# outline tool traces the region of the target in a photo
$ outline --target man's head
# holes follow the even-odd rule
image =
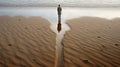
[[[58,6],[60,7],[60,3]]]

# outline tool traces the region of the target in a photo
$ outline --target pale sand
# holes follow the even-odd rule
[[[80,18],[74,19],[67,21],[69,26],[71,27],[71,30],[66,33],[64,39],[63,38],[64,52],[64,66],[67,67],[120,67],[120,18],[112,19],[113,20],[108,20],[103,18],[91,17],[82,17]]]
[[[19,16],[12,17],[4,16],[0,16],[0,67],[54,67],[55,62],[55,51],[56,39],[56,35],[50,28],[50,23],[46,20],[42,18],[38,17],[31,17],[27,18]]]

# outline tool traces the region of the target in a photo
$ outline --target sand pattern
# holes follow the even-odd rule
[[[55,39],[56,34],[50,29],[50,23],[46,20],[42,18],[38,17],[31,17],[27,18],[20,16],[11,17],[5,16],[0,16],[0,67],[54,67],[55,56],[55,52],[56,38]]]
[[[80,17],[82,18],[78,18],[67,21],[69,26],[71,27],[71,30],[66,33],[64,39],[63,38],[64,52],[64,67],[120,67],[120,18],[116,18],[111,20],[103,19],[105,18],[89,17]]]

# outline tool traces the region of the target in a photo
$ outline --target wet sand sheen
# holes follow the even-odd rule
[[[64,54],[63,45],[61,44],[63,36],[62,39],[59,34],[57,34],[56,41],[56,56],[55,63],[55,67],[63,67],[64,61],[64,55],[63,52]]]
[[[0,16],[0,67],[54,67],[55,53],[55,47],[56,43],[55,42],[56,40],[55,35],[56,35],[50,28],[50,23],[46,20],[42,18],[38,17],[31,17],[27,18],[20,16],[11,17],[5,16]]]
[[[103,18],[93,17],[83,17],[75,19],[74,19],[67,21],[69,26],[71,27],[71,30],[66,33],[64,39],[63,38],[64,50],[64,67],[119,67],[120,65],[120,48],[120,30],[119,32],[120,26],[120,18],[117,18],[109,20]]]
[[[55,32],[55,30],[51,28],[56,34],[56,56],[55,63],[55,67],[64,67],[64,48],[63,50],[64,47],[62,43],[62,41],[66,32],[67,31],[71,29],[69,27],[65,22],[61,24],[62,23],[58,21],[58,26],[56,27],[58,32]],[[60,19],[60,21],[61,21],[61,20]]]

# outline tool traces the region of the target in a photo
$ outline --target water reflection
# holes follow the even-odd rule
[[[99,17],[104,18],[111,19],[113,18],[120,17],[120,9],[118,8],[74,8],[62,7],[63,11],[62,9],[62,15],[61,17],[62,21],[61,23],[62,25],[61,29],[63,30],[59,32],[64,33],[64,31],[71,29],[69,28],[68,25],[65,24],[66,20],[67,20],[80,17],[87,16]],[[51,24],[51,29],[56,33],[58,33],[58,30],[56,29],[58,26],[59,25],[59,29],[60,28],[60,24],[59,24],[58,23],[57,16],[57,12],[55,7],[49,7],[51,8],[47,7],[43,7],[39,8],[0,8],[0,16],[6,15],[9,16],[23,16],[27,17],[34,16],[39,16],[44,18],[48,20]]]
[[[64,66],[60,66],[63,62],[63,45],[61,45],[62,38],[64,37],[65,32],[69,30],[69,28],[65,23],[65,21],[73,18],[76,18],[84,16],[89,16],[100,17],[110,19],[117,17],[120,17],[120,9],[108,8],[107,9],[101,8],[64,8],[62,12],[62,18],[61,15],[60,18],[59,16],[57,21],[57,19],[56,15],[57,17],[56,9],[54,8],[26,8],[28,9],[24,8],[0,8],[0,16],[6,15],[11,16],[28,16],[26,17],[33,16],[40,16],[46,19],[51,23],[51,27],[54,32],[57,33],[56,42],[58,47],[56,49],[56,56],[57,56],[56,60],[57,58],[56,63],[56,67],[57,67],[58,64],[59,67],[63,67]],[[61,20],[61,18],[62,19],[62,23]]]
[[[59,20],[58,22],[57,29],[59,33],[61,30],[61,22]]]

